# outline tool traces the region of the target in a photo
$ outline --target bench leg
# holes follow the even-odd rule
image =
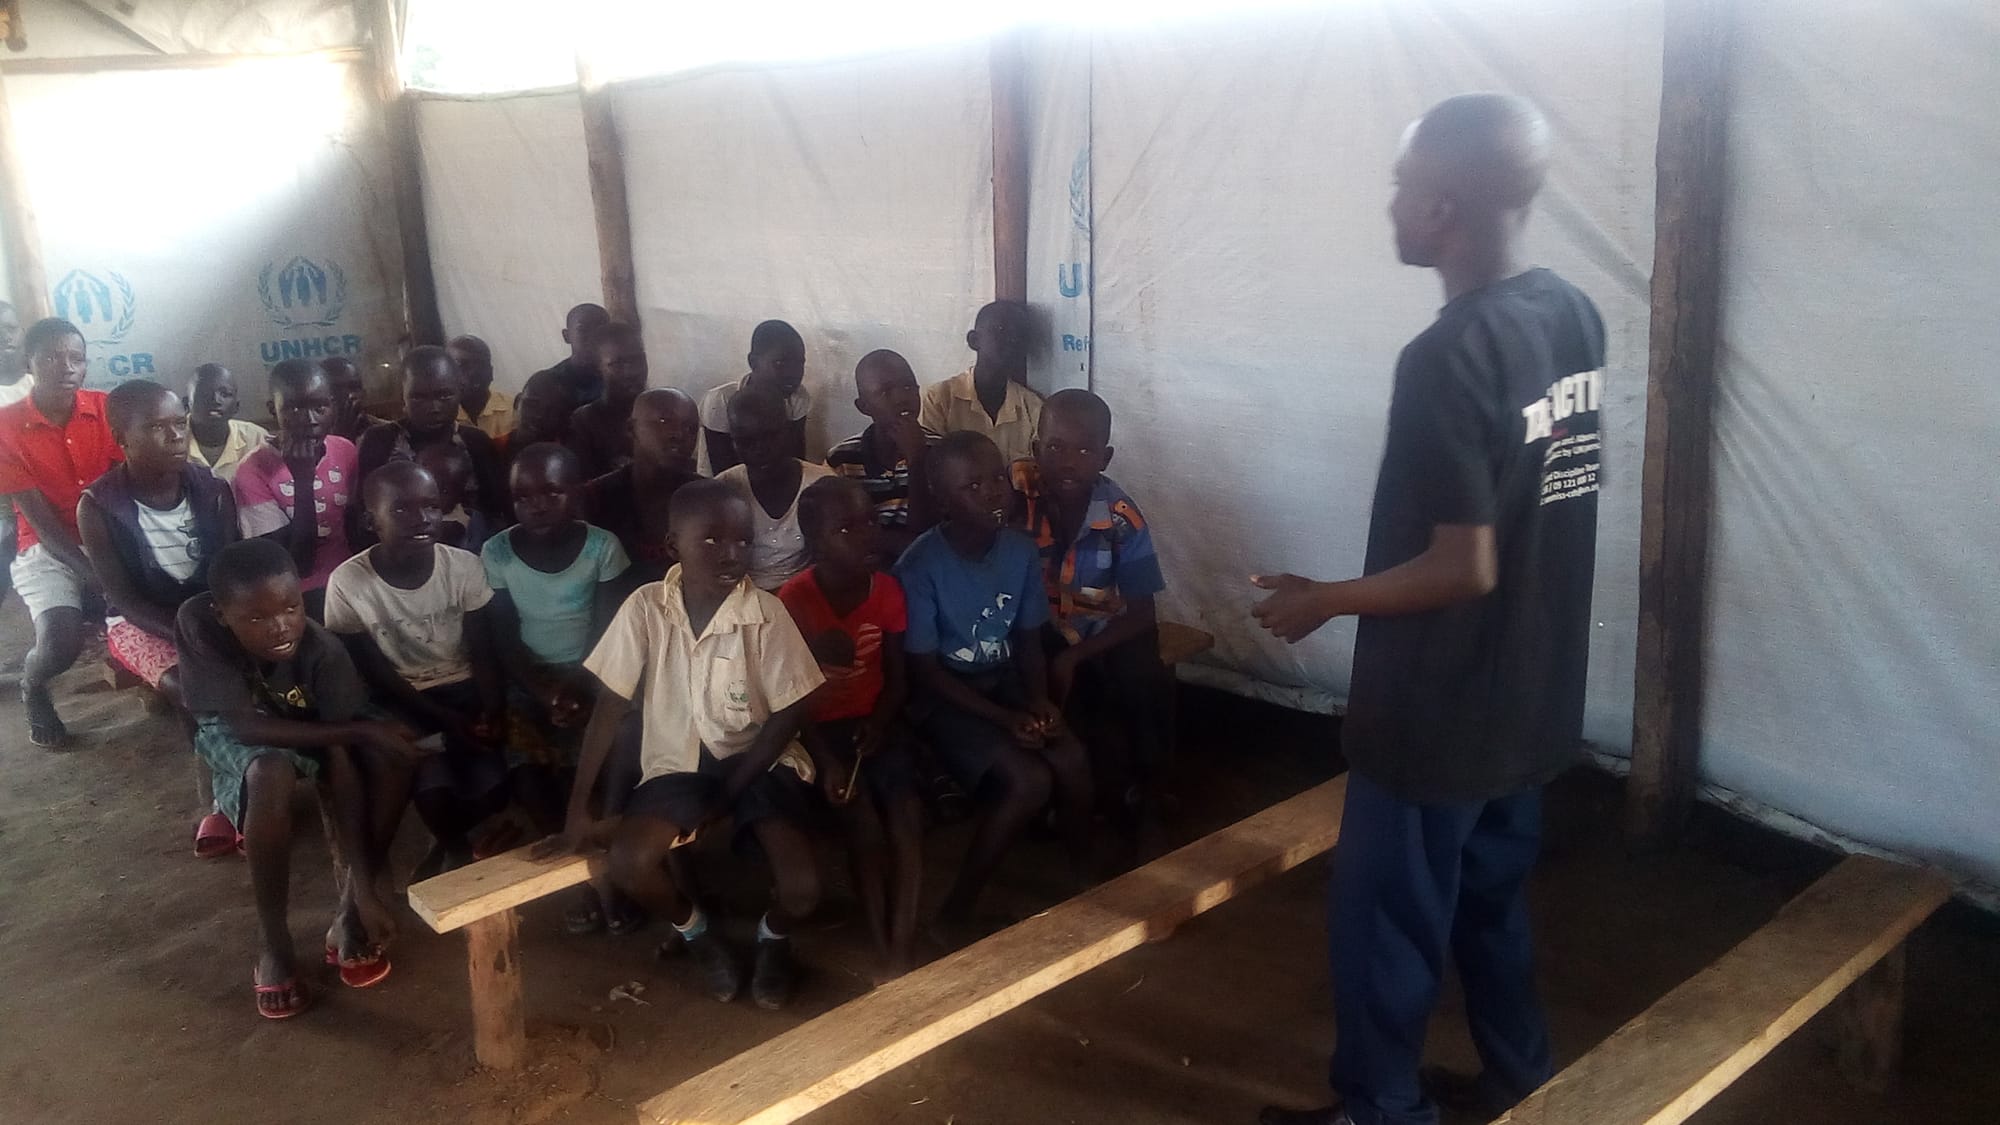
[[[510,909],[469,924],[467,928],[471,1003],[473,1016],[475,1057],[483,1067],[505,1071],[520,1069],[528,1061],[518,937],[518,916]]]
[[[1831,1006],[1831,1029],[1838,1066],[1845,1078],[1860,1089],[1875,1093],[1886,1093],[1893,1085],[1901,1064],[1906,968],[1906,945],[1900,945],[1854,982]]]

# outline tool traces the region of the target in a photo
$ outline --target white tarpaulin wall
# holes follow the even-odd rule
[[[1950,2],[1825,4],[1772,0],[1740,7],[1732,96],[1724,358],[1718,407],[1703,766],[1710,781],[1841,834],[1934,859],[2000,886],[2000,726],[1991,710],[2000,694],[2000,611],[1991,574],[2000,550],[2000,488],[1995,477],[1996,419],[2000,419],[2000,199],[1993,182],[2000,155],[2000,7]]]
[[[888,347],[905,355],[923,383],[955,374],[972,361],[963,339],[978,305],[992,292],[991,119],[984,43],[833,62],[755,69],[729,68],[619,90],[617,109],[626,155],[639,306],[657,383],[668,382],[696,393],[743,375],[751,330],[762,318],[784,319],[800,329],[808,348],[806,383],[816,399],[807,444],[816,454],[865,425],[853,406],[853,366],[867,351]]]
[[[1093,55],[1091,139],[1095,288],[1095,387],[1114,407],[1117,476],[1156,523],[1170,585],[1163,612],[1216,634],[1215,660],[1297,703],[1318,707],[1344,696],[1352,644],[1351,620],[1290,649],[1253,626],[1250,572],[1288,570],[1329,578],[1359,574],[1395,356],[1443,302],[1435,275],[1396,264],[1386,214],[1394,155],[1403,126],[1440,98],[1465,90],[1500,89],[1530,95],[1549,113],[1557,144],[1556,166],[1530,239],[1535,259],[1564,273],[1597,301],[1609,329],[1605,449],[1587,737],[1621,749],[1629,744],[1636,609],[1637,495],[1643,410],[1660,43],[1657,4],[1580,0],[1459,6],[1394,0],[1254,19],[1223,19],[1164,31],[1100,33]],[[1067,197],[1038,189],[1039,207],[1063,207]]]
[[[493,350],[498,389],[516,393],[529,376],[567,354],[560,333],[566,311],[577,303],[601,300],[598,248],[587,171],[580,102],[573,91],[546,95],[482,100],[423,100],[418,113],[425,211],[441,319],[447,335],[469,333],[483,338]]]
[[[353,354],[365,361],[393,358],[400,331],[400,258],[394,221],[384,221],[390,192],[380,126],[361,66],[313,59],[276,59],[226,68],[8,77],[7,86],[56,313],[77,322],[88,339],[94,386],[138,375],[178,385],[203,361],[222,362],[237,374],[248,417],[264,415],[266,368],[287,355]]]

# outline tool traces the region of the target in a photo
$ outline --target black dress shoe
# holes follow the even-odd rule
[[[751,984],[752,1001],[761,1009],[778,1011],[788,1002],[792,993],[795,973],[791,951],[791,941],[787,938],[767,938],[758,940]]]

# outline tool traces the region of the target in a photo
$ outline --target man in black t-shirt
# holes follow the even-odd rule
[[[1528,102],[1497,95],[1466,95],[1442,102],[1409,130],[1398,162],[1392,215],[1400,260],[1439,271],[1448,298],[1435,323],[1405,348],[1397,367],[1362,579],[1321,583],[1286,574],[1252,579],[1273,594],[1253,611],[1265,628],[1294,643],[1338,615],[1359,615],[1343,750],[1351,766],[1329,914],[1338,1037],[1330,1077],[1341,1104],[1308,1111],[1266,1109],[1264,1125],[1433,1125],[1439,1099],[1496,1117],[1551,1076],[1547,1031],[1535,993],[1524,885],[1539,846],[1541,786],[1579,758],[1596,528],[1604,334],[1596,308],[1568,282],[1522,261],[1519,241],[1547,166],[1547,125]],[[1475,1078],[1418,1074],[1425,1034],[1447,954],[1458,961],[1483,1072]]]
[[[610,314],[601,305],[585,303],[573,307],[566,315],[562,338],[570,347],[570,355],[544,370],[559,382],[568,396],[570,410],[595,402],[604,395],[604,379],[598,369],[593,349],[593,335],[611,322]]]

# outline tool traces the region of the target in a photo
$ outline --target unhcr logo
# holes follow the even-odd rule
[[[82,329],[88,342],[94,345],[106,346],[118,343],[130,332],[136,317],[136,297],[130,282],[120,273],[108,270],[104,278],[81,270],[72,270],[52,290],[52,305],[56,316],[70,321]]]
[[[277,262],[268,263],[260,275],[258,289],[263,306],[274,322],[284,329],[323,328],[332,327],[338,322],[346,299],[346,279],[338,264],[330,260],[323,263],[301,256],[295,256],[281,266]]]

